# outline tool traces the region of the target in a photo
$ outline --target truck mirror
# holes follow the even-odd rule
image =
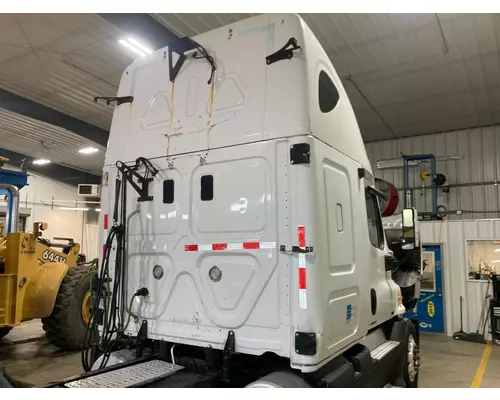
[[[416,232],[415,211],[413,208],[407,208],[402,210],[402,239],[404,240],[403,249],[412,250],[415,246],[416,236]]]

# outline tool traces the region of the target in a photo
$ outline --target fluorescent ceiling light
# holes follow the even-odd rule
[[[500,248],[498,248],[493,251],[495,252],[500,252]]]
[[[101,212],[101,208],[96,208],[95,211],[97,212]]]
[[[500,260],[492,260],[491,263],[500,263]]]
[[[140,43],[140,42],[133,38],[127,38],[128,42],[132,44],[132,45],[136,47],[143,52],[147,54],[152,54],[153,51],[144,45]]]
[[[51,161],[47,159],[37,159],[33,161],[33,164],[38,165],[45,165],[51,163]]]
[[[92,147],[87,147],[79,150],[79,153],[82,154],[93,154],[98,152],[99,150],[98,148]]]
[[[119,43],[141,57],[144,57],[149,54],[152,54],[153,51],[142,44],[136,40],[132,38],[127,38],[129,39],[122,39],[118,41]]]
[[[60,210],[78,211],[89,211],[89,208],[81,207],[60,207]]]

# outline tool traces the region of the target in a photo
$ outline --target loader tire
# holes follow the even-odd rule
[[[43,327],[50,342],[60,348],[66,350],[79,350],[83,348],[87,330],[87,326],[84,317],[85,313],[83,309],[84,300],[88,298],[90,292],[91,282],[97,278],[97,272],[96,268],[84,265],[78,265],[80,266],[70,267],[60,286],[53,310],[51,315],[42,319]],[[97,332],[93,333],[95,339]]]
[[[0,327],[0,339],[1,339],[9,333],[12,329],[11,327]]]

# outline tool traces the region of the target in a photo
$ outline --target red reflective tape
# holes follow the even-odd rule
[[[104,230],[107,230],[108,228],[108,214],[104,214],[104,220],[103,224],[104,226]]]
[[[298,226],[298,246],[300,247],[304,247],[306,246],[305,233],[305,227],[303,226]]]
[[[103,244],[102,255],[103,259],[105,259],[106,245],[107,244]]]
[[[198,251],[198,245],[185,245],[185,251]]]
[[[244,242],[243,245],[243,249],[259,249],[260,247],[260,242]]]
[[[306,289],[306,269],[304,268],[299,268],[299,289]]]
[[[212,250],[216,251],[219,250],[227,250],[227,243],[220,243],[218,244],[212,244]]]

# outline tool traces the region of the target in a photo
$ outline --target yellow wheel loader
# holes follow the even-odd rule
[[[47,229],[47,223],[35,223],[33,233],[19,232],[8,233],[4,238],[0,239],[0,339],[14,327],[27,320],[41,318],[48,339],[55,345],[64,349],[82,349],[92,306],[91,284],[97,278],[95,266],[78,262],[80,250],[80,245],[71,239],[63,238],[55,238],[55,240],[64,240],[68,243],[52,243],[41,237],[42,231]],[[53,248],[62,248],[61,252]]]

